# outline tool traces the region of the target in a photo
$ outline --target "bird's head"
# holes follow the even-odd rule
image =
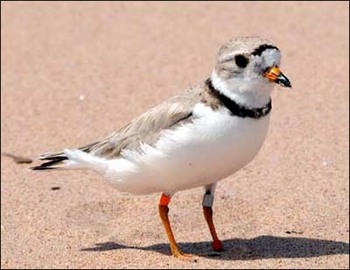
[[[228,42],[221,47],[218,54],[216,63],[211,77],[214,87],[226,95],[237,100],[252,106],[257,106],[265,101],[269,98],[274,85],[278,84],[284,87],[291,87],[291,83],[285,75],[280,71],[281,53],[277,47],[267,40],[256,37],[243,37],[236,38]]]

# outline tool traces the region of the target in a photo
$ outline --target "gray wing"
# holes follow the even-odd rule
[[[156,143],[159,138],[162,131],[172,129],[182,124],[193,121],[193,107],[199,102],[205,103],[213,108],[218,107],[218,101],[210,94],[206,85],[203,83],[192,88],[180,95],[167,100],[155,107],[149,110],[133,120],[125,126],[104,139],[79,148],[80,150],[109,159],[119,156],[122,150],[127,149],[139,149],[142,143],[152,145]],[[64,161],[68,159],[62,151],[58,153],[43,155],[39,158],[45,162],[37,166],[31,168],[34,170],[43,170],[60,168]]]
[[[123,149],[138,149],[142,143],[153,145],[156,143],[159,138],[161,131],[174,128],[182,124],[192,121],[193,116],[192,114],[195,104],[203,100],[203,87],[197,86],[185,92],[181,95],[172,98],[147,111],[116,132],[112,134],[103,140],[94,143],[81,148],[80,149],[98,156],[102,156],[106,158],[113,158],[118,156]]]
[[[98,156],[102,156],[108,158],[112,158],[118,156],[123,149],[138,149],[142,143],[153,145],[158,139],[162,130],[170,129],[186,122],[191,121],[193,106],[184,106],[183,104],[176,102],[173,103],[169,102],[165,102],[156,107],[153,108],[141,115],[122,128],[105,139],[82,148],[81,150],[91,153]]]

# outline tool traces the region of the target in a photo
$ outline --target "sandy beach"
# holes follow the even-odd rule
[[[170,205],[170,218],[177,241],[183,250],[198,257],[197,262],[184,262],[171,257],[167,238],[158,215],[159,194],[136,196],[122,193],[94,172],[85,171],[34,172],[27,169],[31,164],[18,164],[8,156],[1,156],[1,268],[227,268],[349,268],[349,2],[72,2],[1,2],[1,152],[33,159],[43,153],[82,146],[106,136],[149,108],[210,76],[218,49],[225,42],[236,36],[259,36],[269,39],[279,47],[283,56],[281,68],[293,84],[292,90],[276,87],[272,96],[273,106],[268,136],[260,152],[252,162],[236,174],[219,182],[215,196],[214,219],[219,236],[223,240],[224,251],[219,254],[211,252],[211,238],[201,210],[203,188],[176,193]]]

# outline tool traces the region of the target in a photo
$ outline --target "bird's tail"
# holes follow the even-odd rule
[[[101,172],[105,171],[108,166],[108,163],[106,159],[93,155],[84,151],[80,149],[65,149],[64,151],[59,153],[46,155],[42,155],[39,159],[44,161],[41,165],[35,166],[30,169],[35,170],[39,170],[60,169],[91,169],[96,171]]]
[[[33,170],[46,170],[55,169],[64,168],[67,162],[68,158],[63,151],[59,153],[51,154],[46,154],[39,157],[40,160],[42,160],[42,164],[30,168]]]

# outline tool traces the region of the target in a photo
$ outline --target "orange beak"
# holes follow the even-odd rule
[[[290,87],[291,89],[291,84],[288,78],[280,71],[279,67],[275,66],[274,66],[270,68],[262,75],[266,78],[272,82],[274,82],[284,87]]]

